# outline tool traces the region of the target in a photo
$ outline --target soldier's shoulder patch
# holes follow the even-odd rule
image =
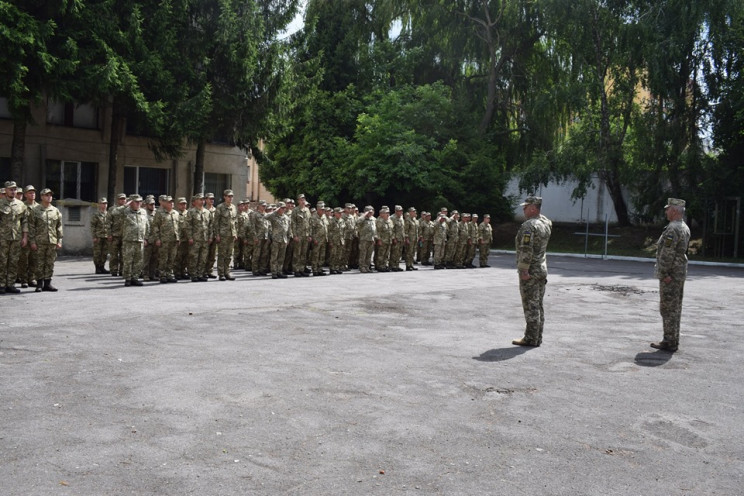
[[[522,240],[522,244],[529,244],[531,241],[532,234],[531,231],[526,231],[523,233]]]
[[[666,247],[670,247],[672,245],[674,238],[674,236],[670,234],[665,237],[664,243]]]

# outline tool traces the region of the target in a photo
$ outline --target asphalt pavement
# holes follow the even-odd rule
[[[237,281],[123,286],[122,279],[94,274],[90,258],[60,258],[53,282],[61,291],[0,296],[0,493],[4,495],[368,495],[423,494],[460,495],[740,495],[744,486],[744,340],[744,268],[690,266],[684,301],[680,350],[673,354],[648,347],[662,337],[657,284],[650,263],[550,256],[543,346],[536,348],[513,347],[510,340],[521,337],[524,325],[513,255],[492,255],[491,268],[362,274],[277,280],[236,271]]]

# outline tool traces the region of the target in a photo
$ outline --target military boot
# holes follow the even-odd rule
[[[49,279],[44,279],[43,284],[42,291],[49,291],[54,292],[58,291],[58,289],[52,286],[51,283],[51,278]]]

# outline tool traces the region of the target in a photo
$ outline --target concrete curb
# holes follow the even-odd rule
[[[655,259],[651,258],[622,256],[616,256],[610,255],[606,256],[593,254],[563,253],[548,252],[547,254],[551,256],[556,256],[572,258],[585,258],[605,260],[627,261],[638,262],[655,263]],[[735,268],[744,268],[744,263],[717,262],[689,260],[689,265],[709,266]],[[498,254],[515,254],[515,250],[491,250],[491,253]]]

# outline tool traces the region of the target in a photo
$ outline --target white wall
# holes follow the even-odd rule
[[[610,224],[618,221],[610,195],[605,186],[595,177],[593,181],[593,186],[589,188],[584,199],[573,200],[570,195],[577,185],[577,181],[568,181],[564,183],[552,183],[535,191],[534,195],[543,197],[542,210],[545,215],[555,222],[571,222],[584,223],[588,220],[592,223],[604,223],[607,215]],[[518,184],[519,178],[514,178],[509,182],[505,195],[523,199],[529,195],[525,192],[519,192]],[[523,219],[522,207],[518,206],[521,201],[514,208],[515,218],[519,220]]]

